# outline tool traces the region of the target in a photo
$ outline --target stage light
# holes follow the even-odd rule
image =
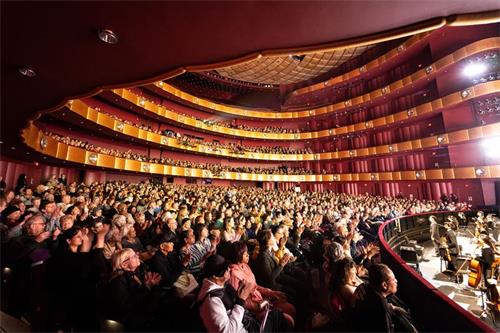
[[[486,64],[478,62],[474,62],[476,63],[471,63],[464,67],[463,74],[468,77],[474,77],[479,75],[485,72],[487,68]]]
[[[499,150],[500,144],[500,137],[494,137],[492,138],[484,139],[481,144],[481,145],[486,156],[491,157],[500,157],[500,148]]]

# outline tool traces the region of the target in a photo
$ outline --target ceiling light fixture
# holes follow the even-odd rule
[[[28,77],[32,77],[36,76],[36,73],[32,68],[28,67],[22,67],[18,69],[19,73],[24,76]]]
[[[98,36],[100,40],[108,44],[117,44],[118,42],[118,36],[112,31],[108,29],[99,29],[98,32]]]

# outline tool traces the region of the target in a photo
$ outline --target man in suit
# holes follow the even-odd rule
[[[447,222],[446,221],[445,226],[446,231],[445,236],[447,243],[448,250],[451,258],[451,262],[449,264],[449,269],[453,271],[457,271],[457,258],[459,254],[460,256],[460,247],[459,247],[456,234],[453,228],[453,223],[451,222]]]

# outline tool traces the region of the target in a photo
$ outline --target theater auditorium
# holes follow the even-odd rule
[[[1,1],[0,261],[1,275],[0,328],[2,332],[389,332],[498,332],[500,328],[500,6],[497,0],[389,1],[227,1],[101,2]]]

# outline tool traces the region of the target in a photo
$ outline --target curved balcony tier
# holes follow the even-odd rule
[[[425,149],[443,147],[450,145],[468,142],[500,135],[500,123],[495,123],[483,126],[449,132],[419,139],[355,149],[320,153],[300,154],[270,153],[262,153],[246,151],[244,145],[241,152],[237,153],[227,148],[215,148],[210,145],[205,145],[201,142],[194,145],[185,144],[182,140],[139,128],[133,124],[111,116],[93,108],[79,100],[75,100],[67,106],[71,112],[95,124],[117,133],[121,133],[129,137],[165,147],[191,152],[223,157],[267,161],[305,161],[334,160],[364,158],[388,154],[405,153]]]
[[[324,138],[370,130],[380,127],[403,124],[409,121],[413,121],[422,116],[428,116],[439,112],[446,108],[452,107],[475,98],[495,93],[500,92],[500,81],[497,80],[489,82],[477,84],[426,103],[421,104],[415,107],[386,116],[355,124],[312,132],[290,133],[269,133],[237,129],[216,125],[212,125],[199,119],[177,113],[162,106],[145,100],[140,96],[126,89],[114,89],[113,93],[125,100],[143,109],[168,121],[173,121],[183,126],[188,126],[200,130],[223,135],[254,139],[273,140],[303,140]]]
[[[293,175],[257,174],[237,172],[221,172],[215,175],[210,170],[175,166],[128,159],[94,152],[66,144],[46,135],[31,122],[23,131],[22,135],[25,143],[37,152],[63,161],[111,169],[161,175],[169,175],[186,177],[210,178],[231,180],[254,181],[297,182],[332,182],[355,181],[392,181],[462,179],[473,179],[500,178],[500,165],[476,166],[455,168],[389,172],[363,173],[315,174]]]

